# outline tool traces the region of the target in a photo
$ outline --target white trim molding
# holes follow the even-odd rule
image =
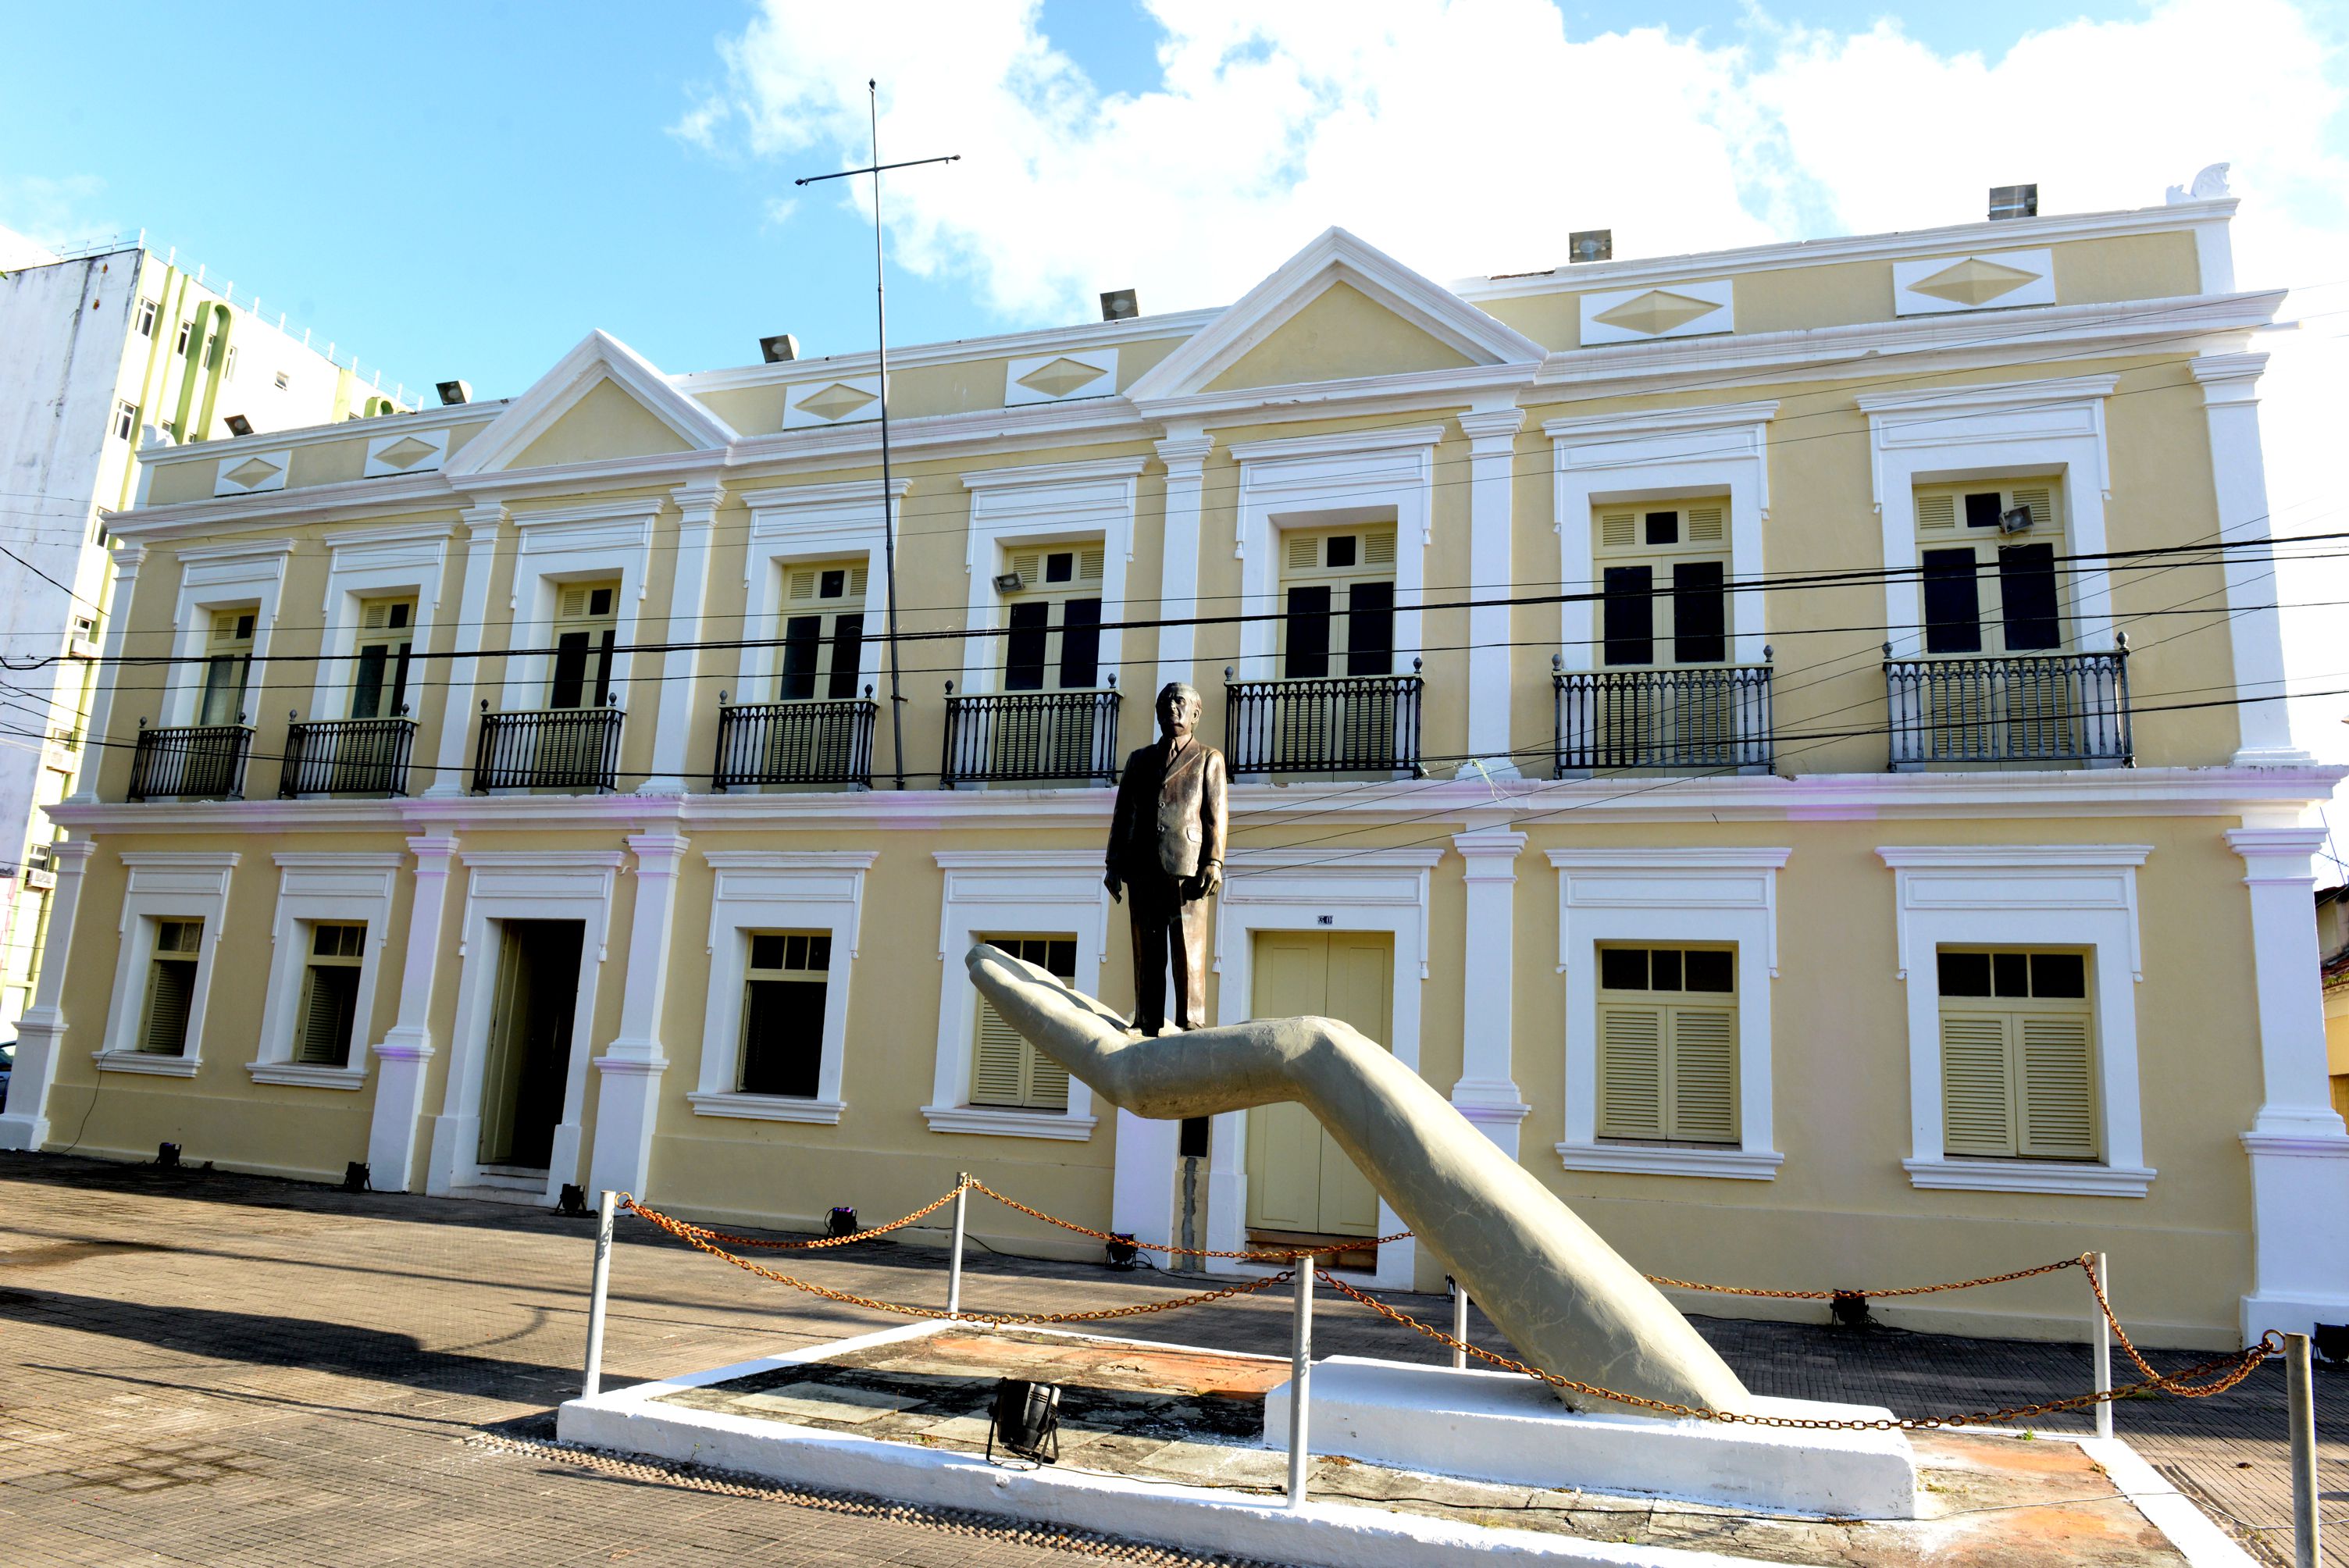
[[[1007,362],[1003,402],[1006,407],[1040,403],[1061,402],[1111,395],[1115,391],[1119,355],[1116,346],[1092,348],[1070,348],[1056,352],[1010,357]],[[1089,379],[1081,374],[1091,371]],[[1048,378],[1046,371],[1057,373]]]
[[[970,1133],[1079,1141],[1089,1140],[1097,1124],[1090,1087],[1072,1077],[1065,1113],[972,1106],[969,1099],[978,1018],[976,992],[964,968],[963,956],[982,934],[1070,933],[1075,941],[1075,990],[1097,996],[1107,934],[1109,901],[1099,852],[1088,851],[935,851],[933,856],[944,877],[937,952],[942,975],[933,1093],[921,1111],[933,1133]]]
[[[117,923],[118,956],[102,1046],[91,1055],[99,1069],[192,1078],[199,1067],[211,989],[233,871],[243,856],[238,852],[137,851],[119,854],[128,874]],[[145,985],[153,951],[152,929],[157,920],[190,918],[202,921],[196,978],[181,1054],[175,1056],[141,1052],[135,1044],[144,1012]]]
[[[707,940],[709,985],[697,1088],[686,1097],[698,1116],[836,1125],[844,1111],[843,1084],[848,1018],[860,934],[864,877],[878,851],[722,851],[702,856],[715,874]],[[744,1093],[736,1088],[750,930],[819,930],[829,934],[833,958],[827,980],[817,1093],[811,1099]]]
[[[329,532],[321,542],[327,554],[326,582],[321,596],[322,649],[311,692],[308,717],[314,721],[333,721],[349,717],[336,698],[352,687],[352,666],[347,661],[357,645],[360,601],[412,593],[418,600],[409,639],[419,654],[428,650],[442,592],[450,542],[459,526],[446,521]],[[415,665],[416,684],[420,693],[429,661]],[[409,706],[412,716],[419,705],[412,696]]]
[[[1725,277],[1676,281],[1668,287],[1650,286],[1586,293],[1579,295],[1579,344],[1588,346],[1721,334],[1734,332],[1733,279]]]
[[[286,486],[291,459],[290,449],[233,451],[219,458],[215,472],[214,497],[235,497],[284,490]]]
[[[1906,983],[1912,1154],[1902,1162],[1916,1188],[2144,1197],[2158,1173],[2145,1164],[2134,985],[2143,979],[2136,872],[2152,851],[2147,844],[2078,843],[2060,845],[1885,845],[1876,852],[1895,876],[1897,977]],[[1937,953],[1945,944],[2090,949],[2100,1161],[2087,1162],[1965,1159],[1945,1153]]]
[[[1388,933],[1393,941],[1389,1047],[1397,1061],[1414,1073],[1421,1071],[1423,986],[1429,975],[1430,893],[1432,872],[1445,852],[1439,848],[1396,848],[1320,854],[1303,849],[1238,850],[1228,860],[1214,931],[1218,1024],[1237,1024],[1253,1016],[1253,935],[1261,931]],[[1234,1252],[1245,1246],[1247,1115],[1237,1110],[1211,1118],[1206,1246]],[[1383,1289],[1413,1288],[1417,1244],[1409,1239],[1380,1247],[1373,1283]],[[1381,1196],[1377,1230],[1382,1236],[1406,1228]],[[1209,1273],[1260,1273],[1254,1265],[1209,1258]],[[1170,1211],[1174,1171],[1168,1167],[1166,1197],[1152,1212]]]
[[[658,517],[667,498],[652,495],[563,508],[512,512],[510,520],[518,536],[509,596],[508,645],[518,649],[550,649],[563,585],[615,577],[620,581],[610,686],[624,712],[636,696],[627,687],[636,655],[627,650],[640,639]],[[518,652],[508,658],[497,705],[502,712],[541,709],[554,662],[549,651]],[[658,688],[639,707],[638,722],[658,725]],[[444,722],[463,723],[470,716],[451,713]],[[653,657],[653,674],[659,674],[659,659]]]
[[[1893,263],[1895,315],[1909,316],[2054,304],[2056,300],[2053,250],[2044,248],[2024,250],[1984,250],[1898,260]]]
[[[2064,552],[2080,557],[2068,573],[2072,589],[2063,611],[2071,626],[2067,644],[2083,651],[2100,651],[2111,645],[2114,625],[2107,569],[2097,561],[2106,549],[2105,506],[2112,492],[2104,408],[2118,377],[2099,375],[1954,387],[1856,398],[1868,420],[1872,489],[1882,536],[1887,626],[1916,629],[1889,633],[1896,656],[1912,655],[1923,649],[1923,614],[1913,493],[1918,483],[2055,474],[2064,484]]]
[[[434,428],[409,429],[403,425],[388,435],[373,436],[366,442],[362,478],[380,478],[436,471],[445,463],[451,429],[446,425]]]
[[[1126,619],[1128,573],[1134,549],[1134,520],[1139,475],[1147,459],[1137,456],[1092,461],[976,469],[959,475],[971,498],[965,561],[968,583],[967,626],[986,627],[999,624],[1001,600],[992,583],[1004,553],[1017,544],[1081,543],[1100,537],[1105,552],[1101,593],[1108,625],[1100,635],[1099,660],[1104,678],[1112,680],[1122,666],[1123,634],[1114,623]],[[962,690],[966,696],[994,691],[999,677],[1004,645],[993,636],[965,639]]]
[[[571,921],[581,926],[581,945],[563,1107],[541,1195],[551,1205],[564,1184],[580,1181],[584,1109],[601,966],[606,958],[616,878],[626,856],[621,851],[574,850],[461,851],[470,876],[460,932],[457,1008],[440,1112],[433,1121],[427,1176],[427,1192],[445,1196],[458,1188],[481,1184],[484,1174],[478,1161],[485,1060],[499,954],[492,925],[504,920]]]
[[[863,560],[867,569],[866,633],[859,653],[859,689],[876,685],[885,644],[880,634],[886,607],[885,564],[886,524],[877,486],[866,480],[752,490],[740,495],[750,514],[743,561],[745,611],[732,701],[769,701],[781,670],[781,649],[774,644],[785,597],[786,568],[790,563],[820,560]],[[900,511],[913,481],[895,479],[890,490],[892,513]]]
[[[2234,686],[2239,696],[2276,697],[2285,690],[2286,680],[2270,510],[2258,414],[2257,383],[2269,357],[2263,353],[2199,354],[2187,366],[2204,394],[2219,537],[2230,547],[2221,552]],[[2280,699],[2241,703],[2232,710],[2239,727],[2239,748],[2231,760],[2238,766],[2300,766],[2315,760],[2293,742],[2290,703]]]
[[[250,603],[256,606],[252,656],[243,699],[244,723],[256,722],[271,669],[267,657],[289,562],[297,544],[290,537],[182,547],[175,552],[182,574],[173,614],[171,652],[178,661],[163,681],[166,687],[158,704],[158,722],[166,726],[194,723],[206,674],[202,656],[209,638],[209,613]],[[128,621],[128,602],[117,599],[114,621]]]
[[[601,330],[591,332],[529,389],[511,401],[442,468],[451,482],[491,477],[513,466],[522,454],[602,382],[611,381],[695,451],[721,451],[737,444],[740,436],[709,408],[676,387],[662,372],[628,346]]]
[[[18,1151],[42,1149],[49,1138],[48,1104],[67,1028],[59,1003],[67,964],[62,955],[57,961],[44,965],[36,977],[30,1005],[18,1021],[14,1067],[5,1109],[0,1109],[0,1150]],[[50,953],[70,954],[86,868],[97,846],[86,838],[57,841],[49,849],[57,881],[50,895],[46,941]]]
[[[1780,405],[1772,399],[1547,420],[1541,427],[1553,444],[1554,528],[1560,541],[1560,578],[1570,593],[1561,608],[1560,652],[1567,670],[1593,669],[1599,656],[1594,601],[1571,595],[1575,587],[1597,581],[1593,510],[1599,504],[1728,495],[1731,582],[1757,581],[1767,569],[1763,522],[1769,515],[1768,428]],[[1768,594],[1731,594],[1729,608],[1733,655],[1738,663],[1760,663],[1765,643]]]
[[[1777,977],[1776,881],[1793,849],[1764,847],[1619,849],[1561,849],[1547,852],[1558,879],[1558,972],[1566,976],[1564,1137],[1555,1148],[1564,1170],[1772,1181],[1785,1157],[1775,1148],[1771,982]],[[1737,957],[1739,1141],[1736,1145],[1700,1146],[1601,1141],[1599,1136],[1598,945],[1601,943],[1722,942],[1733,945]]]
[[[1514,1159],[1517,1156],[1519,1126],[1531,1110],[1513,1076],[1516,865],[1528,835],[1508,829],[1506,818],[1499,826],[1476,825],[1451,840],[1464,861],[1464,910],[1463,965],[1462,1075],[1450,1090],[1452,1104]]]
[[[403,853],[295,851],[272,854],[281,880],[271,930],[272,952],[256,1057],[245,1066],[255,1082],[347,1089],[361,1088],[367,1074],[367,1052],[373,1027],[374,1003],[389,935],[394,884],[408,858]],[[366,932],[346,1066],[339,1068],[294,1061],[302,985],[309,954],[306,932],[319,922],[364,923]]]

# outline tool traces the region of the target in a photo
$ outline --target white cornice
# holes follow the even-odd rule
[[[290,555],[295,550],[297,542],[290,538],[241,540],[213,544],[181,546],[174,552],[177,559],[182,565]]]
[[[2140,209],[1972,222],[1926,230],[1780,242],[1731,250],[1560,266],[1542,273],[1465,280],[1453,284],[1453,292],[1470,302],[1555,294],[1575,294],[1733,273],[1867,260],[1926,256],[1956,250],[2003,250],[2084,238],[2189,231],[2229,220],[2236,208],[2235,199],[2226,198]]]
[[[1900,412],[1935,413],[1951,410],[1974,412],[2110,397],[2118,383],[2117,375],[2105,375],[1976,384],[1884,394],[1860,394],[1854,399],[1859,409],[1869,414]]]
[[[605,521],[633,521],[657,515],[666,504],[666,498],[658,495],[642,495],[572,506],[533,511],[512,511],[507,516],[517,529],[526,530],[533,527]]]
[[[1775,418],[1780,401],[1774,399],[1658,409],[1646,409],[1603,415],[1568,417],[1544,421],[1543,433],[1553,439],[1577,439],[1706,430],[1728,426],[1766,423]]]
[[[1233,445],[1227,449],[1232,459],[1244,463],[1273,461],[1288,459],[1433,447],[1444,438],[1445,428],[1441,423],[1404,427],[1363,428],[1308,437],[1274,438]]]
[[[873,504],[877,509],[878,486],[870,480],[738,491],[736,497],[751,510],[815,509],[843,505]],[[913,481],[906,478],[893,478],[889,491],[893,499],[902,500],[912,488]]]
[[[356,480],[254,495],[212,498],[131,509],[106,516],[115,536],[154,543],[190,531],[207,533],[282,526],[290,521],[326,521],[351,514],[379,516],[459,509],[464,504],[438,472],[396,479]]]
[[[1876,852],[1887,866],[1895,869],[2031,869],[2141,866],[2154,847],[2145,844],[2072,844],[2050,845],[1997,844],[1879,846]]]
[[[965,489],[974,491],[1082,482],[1087,480],[1132,478],[1141,473],[1149,459],[1143,455],[1120,458],[969,470],[957,477]]]
[[[890,349],[892,371],[1009,357],[1115,346],[1165,338],[1186,338],[1223,315],[1223,306],[1112,322],[1082,323],[1016,334],[960,339]],[[761,365],[678,373],[669,379],[691,393],[785,386],[807,378],[811,367],[821,366],[827,377],[878,373],[878,356],[862,352]]]
[[[1154,397],[1131,396],[1131,406],[1143,416],[1166,423],[1221,419],[1225,423],[1264,423],[1409,408],[1421,411],[1450,405],[1488,403],[1497,397],[1512,396],[1537,379],[1535,362],[1477,365],[1396,375],[1380,375]]]
[[[140,467],[153,469],[228,458],[236,454],[264,449],[274,451],[392,435],[459,428],[469,424],[487,425],[506,405],[502,402],[465,404],[374,418],[354,418],[337,423],[275,432],[257,432],[246,438],[231,437],[140,451]]]

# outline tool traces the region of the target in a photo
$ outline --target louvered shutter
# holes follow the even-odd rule
[[[1602,513],[1600,519],[1600,542],[1604,548],[1621,548],[1632,546],[1637,542],[1637,521],[1635,512],[1624,511]]]
[[[1686,512],[1687,526],[1686,537],[1692,543],[1718,543],[1723,540],[1724,532],[1723,511],[1720,506],[1692,506]]]
[[[1014,556],[1012,562],[1013,570],[1021,579],[1023,585],[1032,587],[1042,582],[1040,552],[1023,552]]]
[[[2018,1153],[2045,1158],[2085,1158],[2095,1154],[2094,1107],[2088,1017],[2081,1015],[2024,1013],[2014,1020],[2020,1037],[2019,1068],[2022,1109]]]
[[[347,1066],[357,969],[311,965],[307,970],[295,1059],[300,1064],[338,1067]]]
[[[1732,1143],[1738,1140],[1734,1016],[1728,1008],[1679,1008],[1671,1009],[1671,1136],[1679,1140]]]
[[[1941,1020],[1941,1047],[1946,1151],[1951,1154],[2001,1156],[2015,1153],[2013,1104],[2010,1088],[2007,1040],[2009,1018],[2001,1015],[1945,1013]]]
[[[145,1053],[173,1056],[184,1055],[197,965],[193,961],[157,959],[152,963],[146,1024],[139,1049]]]
[[[858,565],[849,569],[849,595],[861,603],[866,595],[869,577],[869,568],[864,565]]]
[[[2010,494],[2013,506],[2027,508],[2031,511],[2033,528],[2046,528],[2054,521],[2051,488],[2044,486],[2031,486],[2014,489]]]
[[[1090,546],[1080,551],[1078,575],[1080,582],[1098,582],[1102,579],[1105,562],[1104,549],[1100,546]]]
[[[793,602],[812,601],[816,595],[820,576],[816,570],[802,569],[791,573],[789,597]]]
[[[1949,494],[1916,496],[1917,528],[1921,531],[1954,531],[1957,525],[1955,496]]]
[[[589,599],[589,590],[584,586],[571,586],[564,589],[559,595],[558,613],[561,618],[567,620],[579,618],[586,614]]]
[[[984,995],[978,1001],[978,1017],[971,1099],[973,1104],[1017,1107],[1024,1104],[1025,1078],[1023,1057],[1030,1048],[1025,1040],[1001,1016]]]
[[[1663,1040],[1664,1016],[1661,1007],[1610,1004],[1599,1010],[1599,1131],[1603,1136],[1654,1140],[1665,1136]]]
[[[1382,530],[1369,533],[1364,537],[1362,557],[1365,566],[1393,566],[1396,557],[1396,538],[1392,531]]]
[[[1320,535],[1292,532],[1286,537],[1286,562],[1288,571],[1311,571],[1320,565]]]

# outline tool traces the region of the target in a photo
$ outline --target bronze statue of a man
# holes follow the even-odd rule
[[[1114,899],[1129,889],[1136,1001],[1133,1026],[1147,1037],[1158,1035],[1166,1022],[1164,976],[1173,974],[1175,1024],[1185,1030],[1204,1026],[1209,898],[1219,889],[1226,846],[1228,783],[1225,757],[1194,736],[1203,706],[1198,691],[1185,683],[1170,683],[1156,696],[1155,709],[1162,739],[1131,753],[1120,782],[1107,848],[1105,885]]]

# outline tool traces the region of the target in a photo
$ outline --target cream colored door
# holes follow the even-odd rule
[[[1255,1109],[1248,1113],[1247,1225],[1250,1230],[1303,1235],[1371,1236],[1377,1234],[1378,1202],[1376,1191],[1309,1111],[1293,1102]],[[1262,932],[1254,938],[1254,1017],[1314,1015],[1342,1019],[1382,1045],[1391,1045],[1392,937],[1384,934]]]

